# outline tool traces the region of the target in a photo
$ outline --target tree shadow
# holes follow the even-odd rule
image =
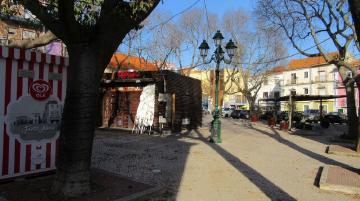
[[[136,180],[140,178],[151,183],[155,181],[155,184],[165,186],[172,190],[172,198],[176,198],[185,169],[186,162],[189,156],[190,147],[195,145],[194,141],[186,141],[187,138],[203,142],[211,148],[256,186],[268,197],[272,200],[296,200],[295,198],[264,176],[254,168],[245,163],[237,157],[217,144],[208,143],[207,131],[197,130],[191,130],[176,135],[172,135],[165,137],[158,137],[143,135],[136,135],[128,134],[130,139],[119,138],[115,136],[108,138],[99,137],[96,139],[100,142],[99,146],[94,146],[96,151],[101,148],[102,156],[95,156],[97,164],[101,164],[109,162],[117,164],[109,169]],[[270,131],[265,131],[252,126],[245,121],[239,123],[248,125],[248,129],[252,129],[277,141],[307,156],[325,164],[340,166],[349,170],[355,170],[355,168],[304,148],[287,139],[283,138],[274,128]],[[320,168],[315,181],[314,185],[317,185],[321,170]],[[161,170],[154,174],[153,170]],[[173,200],[167,198],[164,200]]]
[[[178,191],[180,187],[181,180],[184,173],[186,163],[191,147],[197,143],[180,140],[180,136],[157,136],[132,134],[130,133],[103,130],[98,132],[94,141],[92,163],[93,167],[116,173],[138,182],[163,187],[166,195],[154,195],[157,196],[166,196],[160,198],[166,200],[175,200]]]
[[[265,177],[257,171],[248,165],[243,162],[238,158],[218,145],[207,142],[209,141],[202,133],[197,130],[194,130],[198,137],[199,138],[187,135],[186,137],[193,139],[200,140],[207,144],[209,146],[221,156],[230,164],[246,177],[264,193],[268,197],[272,200],[284,200],[291,201],[296,199]]]
[[[291,148],[311,158],[323,163],[327,165],[331,165],[338,166],[342,167],[351,171],[357,171],[357,169],[347,164],[343,163],[337,161],[322,155],[309,150],[302,147],[282,137],[281,136],[276,129],[272,128],[271,129],[273,133],[270,133],[253,127],[252,129],[271,138],[272,138],[278,142]]]
[[[331,124],[329,128],[321,128],[319,124],[315,124],[315,128],[314,126],[311,130],[298,129],[292,132],[292,135],[300,136],[301,137],[321,143],[326,145],[335,144],[349,146],[353,146],[355,143],[349,140],[344,140],[339,137],[344,134],[345,131],[346,133],[346,125],[335,124]]]

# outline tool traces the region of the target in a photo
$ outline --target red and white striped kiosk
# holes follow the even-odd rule
[[[66,87],[66,78],[68,62],[67,58],[35,52],[24,50],[4,47],[0,46],[0,181],[11,178],[21,176],[53,170],[55,169],[55,157],[60,124]]]

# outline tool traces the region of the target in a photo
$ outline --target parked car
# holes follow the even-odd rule
[[[289,119],[288,113],[287,111],[283,111],[279,113],[278,113],[277,117],[277,121],[278,125],[281,121],[288,121]],[[303,119],[303,114],[300,112],[294,112],[292,116],[292,121],[298,123]]]
[[[320,110],[311,109],[309,110],[305,110],[304,113],[304,119],[309,122],[318,122],[320,119]]]
[[[234,109],[228,108],[224,108],[223,107],[222,112],[221,114],[223,118],[224,116],[225,118],[230,117],[233,110]]]
[[[328,120],[328,122],[334,124],[332,123],[337,123],[342,124],[344,121],[341,117],[339,113],[337,112],[331,112],[324,116],[324,119]]]
[[[273,116],[273,112],[269,111],[267,111],[265,112],[260,115],[260,119],[263,120],[267,120],[271,117]]]
[[[231,118],[235,119],[239,119],[240,117],[240,110],[233,110],[230,115]]]
[[[340,113],[339,112],[339,116],[342,118],[343,122],[343,123],[347,123],[348,119],[346,114]]]
[[[248,110],[240,110],[240,118],[245,119],[249,119],[250,111]]]

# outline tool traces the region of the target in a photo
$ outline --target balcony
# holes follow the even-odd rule
[[[312,82],[308,79],[290,79],[285,81],[285,85],[289,85],[304,84],[309,84]]]
[[[291,85],[308,84],[322,83],[329,82],[334,82],[334,80],[328,77],[316,76],[317,77],[313,77],[310,81],[310,79],[289,79],[284,81],[285,85]]]
[[[314,80],[314,82],[327,82],[331,81],[328,77],[322,76],[316,76]]]
[[[288,79],[290,80],[286,80],[285,84],[288,85],[293,85],[298,83],[298,80],[296,79]]]

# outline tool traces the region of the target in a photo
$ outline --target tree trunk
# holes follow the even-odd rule
[[[360,40],[360,1],[356,0],[349,0],[350,9],[352,14],[353,22],[354,20],[354,24],[356,31],[356,35],[357,33],[358,40]]]
[[[55,180],[53,185],[52,192],[58,195],[66,197],[75,197],[90,191],[90,174],[91,156],[94,133],[96,125],[96,119],[98,103],[98,98],[101,75],[102,64],[99,64],[99,55],[96,54],[96,49],[87,44],[75,45],[69,48],[70,65],[68,71],[67,89],[60,136],[60,151],[57,158],[58,165]]]
[[[293,120],[292,116],[293,118],[294,108],[294,102],[293,98],[294,98],[292,93],[290,93],[289,98],[289,106],[288,121],[288,130],[291,131],[293,124]]]
[[[360,152],[360,121],[359,123],[360,119],[358,116],[357,126],[357,130],[356,143],[356,151],[359,152]],[[358,97],[359,109],[360,111],[360,81],[356,81],[357,88],[356,88],[358,91]],[[358,113],[360,116],[360,112],[359,110]]]
[[[356,140],[356,145],[355,143],[356,147],[356,151],[359,152],[360,152],[360,123],[358,120],[357,128],[358,130],[358,134]]]
[[[356,139],[357,135],[358,117],[357,118],[355,99],[355,94],[354,85],[350,86],[346,86],[347,106],[348,124],[348,135],[347,135],[349,139]]]
[[[249,118],[250,118],[256,113],[255,110],[255,99],[253,97],[249,97],[247,98],[249,105]]]
[[[108,121],[108,128],[110,128],[118,114],[119,106],[119,99],[120,93],[117,89],[114,95],[113,93],[111,96],[112,112],[110,117]]]

